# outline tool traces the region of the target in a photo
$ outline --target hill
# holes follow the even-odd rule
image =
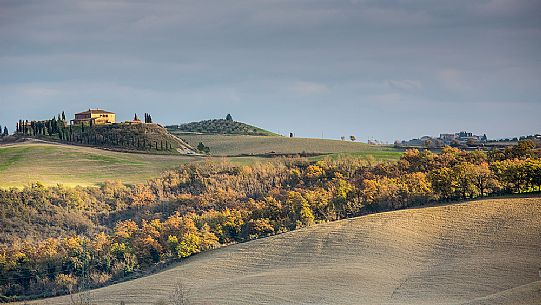
[[[323,139],[295,138],[283,137],[250,136],[230,135],[207,135],[185,134],[178,134],[179,137],[192,146],[196,146],[201,142],[210,148],[210,153],[214,155],[256,155],[273,153],[280,154],[299,154],[304,152],[313,154],[346,153],[353,154],[357,156],[364,157],[371,155],[377,159],[384,160],[398,159],[402,153],[402,151],[390,147],[371,145],[359,142],[354,142]]]
[[[157,124],[129,123],[131,122],[103,125],[86,126],[80,125],[70,125],[59,123],[55,123],[51,129],[47,128],[48,121],[31,121],[24,129],[20,130],[15,134],[15,138],[35,138],[43,140],[59,142],[69,144],[91,146],[123,151],[137,151],[164,154],[195,154],[193,148],[177,137],[171,134],[164,128]],[[11,138],[11,142],[15,141]]]
[[[18,187],[38,181],[48,185],[62,184],[67,185],[93,185],[108,180],[114,180],[119,179],[127,183],[138,183],[157,176],[165,170],[178,167],[180,163],[194,160],[194,158],[180,155],[165,155],[126,153],[72,145],[31,142],[27,142],[19,144],[6,146],[0,146],[0,187]]]
[[[227,247],[193,256],[161,273],[95,290],[89,294],[95,304],[153,304],[171,294],[179,280],[183,282],[192,304],[457,304],[471,301],[475,304],[489,304],[492,297],[499,304],[514,304],[514,300],[520,300],[519,304],[533,304],[539,300],[538,270],[541,263],[541,216],[541,196],[478,200],[459,204],[396,211],[369,215],[315,226],[267,238]],[[66,296],[31,303],[70,304],[70,298]],[[488,296],[488,302],[475,301]]]
[[[271,132],[245,123],[224,119],[213,119],[211,120],[206,120],[198,122],[184,123],[186,124],[168,126],[166,127],[170,132],[181,133],[217,134],[251,135],[262,136],[279,136]]]
[[[193,153],[193,149],[186,143],[177,137],[171,134],[164,128],[156,124],[133,124],[119,123],[121,124],[99,125],[88,127],[75,126],[69,129],[70,131],[64,141],[123,150],[147,151],[157,153],[175,153],[188,154]]]
[[[221,158],[176,155],[172,154],[157,154],[126,152],[107,150],[84,146],[35,141],[27,141],[10,145],[0,146],[0,187],[4,188],[13,187],[21,187],[39,181],[46,185],[53,186],[59,184],[70,186],[80,185],[85,186],[95,185],[108,180],[120,180],[129,184],[144,182],[149,179],[157,177],[164,171],[178,167],[180,163],[206,161],[221,161]],[[393,159],[398,158],[401,153],[393,151],[367,150],[354,155],[362,157],[368,155],[373,155],[379,160]],[[245,156],[247,157],[227,157],[231,163],[249,164],[269,159]],[[245,147],[249,147],[248,142]]]
[[[522,286],[516,287],[484,297],[473,300],[462,304],[463,305],[503,305],[505,304],[522,305],[539,304],[541,301],[541,281],[537,281]]]

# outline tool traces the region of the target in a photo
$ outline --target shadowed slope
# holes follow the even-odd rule
[[[541,263],[541,197],[526,198],[506,198],[474,201],[469,203],[388,212],[319,225],[273,237],[227,247],[195,256],[166,271],[154,275],[92,291],[92,296],[96,304],[119,304],[122,300],[129,304],[150,304],[168,295],[179,278],[190,288],[190,297],[195,304],[458,304],[494,294],[538,280],[538,269]],[[46,300],[51,304],[69,304],[69,297]]]

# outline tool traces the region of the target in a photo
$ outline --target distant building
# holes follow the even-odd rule
[[[470,132],[462,131],[457,133],[444,133],[440,134],[438,138],[434,138],[429,136],[424,136],[420,138],[412,139],[408,141],[401,141],[398,145],[414,147],[441,147],[445,145],[469,145],[485,143],[488,141],[486,134],[482,135],[483,136],[476,135]]]
[[[450,143],[457,138],[456,134],[440,134],[439,139],[440,139],[446,143]]]
[[[470,138],[474,136],[473,133],[469,132],[462,131],[456,134],[459,138]]]
[[[79,124],[90,125],[91,123],[94,125],[99,125],[112,124],[116,122],[115,113],[99,109],[90,109],[87,111],[75,114],[75,119],[71,120],[72,125],[81,125]]]

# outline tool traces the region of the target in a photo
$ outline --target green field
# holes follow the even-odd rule
[[[395,160],[400,157],[401,151],[385,146],[381,146],[369,145],[364,143],[335,140],[304,138],[300,138],[257,136],[225,135],[189,134],[178,134],[176,135],[192,146],[196,147],[201,142],[210,148],[211,154],[216,155],[228,156],[241,155],[256,155],[272,153],[283,154],[308,153],[331,154],[346,154],[359,157],[367,157],[370,155],[376,159]]]
[[[67,185],[93,185],[108,180],[121,180],[127,183],[133,183],[142,182],[150,178],[155,177],[165,170],[177,167],[181,164],[199,158],[182,156],[126,153],[115,152],[85,147],[67,145],[49,144],[26,143],[10,146],[0,147],[0,187],[4,188],[13,186],[18,187],[38,181],[46,185],[62,184]]]
[[[139,153],[125,153],[72,145],[27,142],[9,146],[0,146],[0,188],[21,187],[38,181],[46,185],[64,184],[68,186],[83,185],[81,186],[96,185],[107,180],[120,180],[127,184],[139,183],[159,176],[164,170],[177,168],[181,163],[225,160],[238,164],[248,164],[256,162],[267,162],[274,159],[257,156],[271,152],[280,153],[322,153],[322,155],[310,157],[309,160],[317,160],[328,157],[332,158],[347,157],[372,158],[376,160],[397,160],[402,153],[391,148],[358,143],[330,140],[272,137],[209,135],[182,135],[189,144],[202,142],[211,148],[211,157],[198,156],[162,155]]]

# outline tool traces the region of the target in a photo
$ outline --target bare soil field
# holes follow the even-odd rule
[[[541,196],[478,200],[464,203],[388,212],[323,224],[276,236],[226,247],[191,257],[161,273],[95,290],[89,293],[94,304],[154,304],[170,295],[179,279],[184,285],[191,304],[540,304],[541,292],[538,270],[541,265]],[[41,304],[71,304],[68,296],[33,302]]]

